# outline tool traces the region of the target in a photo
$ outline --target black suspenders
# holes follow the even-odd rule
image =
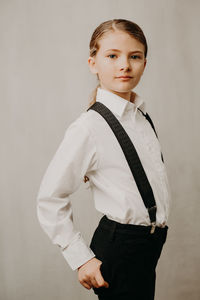
[[[111,111],[102,103],[97,101],[86,110],[92,109],[99,113],[106,121],[112,130],[116,137],[123,151],[132,173],[139,191],[143,200],[144,204],[148,211],[150,220],[152,225],[151,232],[152,233],[154,232],[156,224],[156,214],[157,208],[153,192],[139,157],[133,144],[131,140],[121,124]],[[150,123],[157,137],[157,135],[153,123],[148,114],[146,115],[142,112],[147,119]],[[162,152],[161,154],[162,160],[163,160]]]
[[[150,117],[148,113],[144,114],[143,111],[138,108],[138,111],[139,109],[142,113],[144,115],[151,125],[158,139],[158,136],[154,126],[153,122]],[[161,153],[161,158],[164,164],[164,160],[162,152]]]

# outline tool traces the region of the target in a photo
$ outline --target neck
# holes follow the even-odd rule
[[[131,101],[132,103],[133,95],[132,97],[132,92],[131,91],[126,93],[122,93],[114,91],[112,92],[119,96],[123,98],[128,101]]]
[[[131,92],[130,101],[130,102],[134,103],[135,99],[135,94],[136,96],[135,92]]]
[[[130,102],[134,103],[135,97],[135,93],[132,91],[126,93],[122,93],[111,90],[108,89],[101,85],[99,85],[100,87],[101,88],[109,91],[121,97]]]

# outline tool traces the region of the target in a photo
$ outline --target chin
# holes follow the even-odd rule
[[[121,93],[125,93],[129,92],[134,88],[131,87],[129,88],[123,88],[119,89],[121,88],[112,89],[115,91]]]

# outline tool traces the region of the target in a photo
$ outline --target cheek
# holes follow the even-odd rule
[[[105,75],[106,77],[106,74],[110,74],[116,69],[113,64],[105,63],[101,65],[100,70],[101,74]]]
[[[135,64],[133,67],[133,71],[134,70],[136,74],[137,72],[138,77],[140,75],[142,75],[144,69],[143,65],[142,65],[138,63],[139,64]]]

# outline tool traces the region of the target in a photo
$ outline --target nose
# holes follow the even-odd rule
[[[120,70],[130,70],[131,69],[131,65],[129,59],[125,57],[126,58],[121,58],[120,63]]]

